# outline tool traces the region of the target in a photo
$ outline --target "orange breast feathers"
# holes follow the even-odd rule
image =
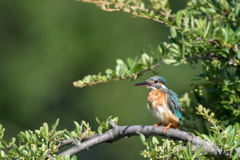
[[[179,121],[178,119],[170,109],[168,105],[167,100],[165,94],[165,93],[158,89],[152,89],[148,94],[148,101],[151,113],[157,118],[159,122],[166,126],[170,123],[172,124],[171,127],[177,129],[179,126],[178,121]]]
[[[153,108],[158,109],[156,108],[158,105],[163,106],[166,102],[165,92],[164,94],[161,90],[157,89],[155,90],[151,90],[148,94],[148,102],[151,110],[151,108]]]

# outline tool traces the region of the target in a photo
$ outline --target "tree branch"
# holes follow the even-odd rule
[[[88,3],[92,3],[96,4],[99,8],[105,11],[111,12],[116,11],[121,11],[129,13],[133,13],[132,14],[137,16],[140,17],[144,18],[151,19],[154,21],[168,25],[170,27],[172,27],[179,30],[182,29],[176,26],[170,26],[167,22],[157,19],[153,17],[152,18],[148,16],[137,14],[137,12],[133,12],[119,8],[126,5],[124,3],[114,2],[102,1],[86,0],[78,0],[76,1],[80,1]],[[147,12],[151,11],[149,9],[145,9],[138,6],[135,6],[127,5],[129,8],[134,9],[140,10],[144,12],[149,11]],[[161,11],[155,12],[155,11],[153,12],[158,13],[165,16],[167,15],[167,13],[159,12]],[[114,7],[117,9],[113,9],[109,8],[109,5],[115,5]],[[108,8],[106,8],[102,7],[102,3],[103,4],[108,6]],[[176,18],[172,15],[169,15],[169,17],[174,18]],[[181,18],[182,20],[185,18]]]
[[[139,71],[134,74],[127,77],[122,78],[118,78],[112,79],[105,81],[101,81],[91,82],[77,87],[82,87],[80,88],[90,85],[92,85],[105,82],[105,83],[110,82],[121,80],[125,80],[139,75],[149,70],[153,70],[154,68],[163,64],[164,63],[163,61],[154,65],[149,68]]]
[[[229,59],[222,56],[213,55],[209,54],[205,55],[207,54],[199,54],[194,57],[185,57],[184,60],[192,60],[196,59],[211,60],[218,60],[224,62],[225,62],[229,65],[234,67],[238,67],[240,66],[239,64],[235,65],[233,64],[237,61],[235,59],[231,60],[231,58],[229,61]]]
[[[120,140],[120,139],[125,137],[126,138],[133,136],[137,136],[141,133],[146,136],[162,136],[176,140],[180,140],[184,142],[191,142],[193,145],[193,152],[195,151],[203,144],[201,153],[206,153],[206,156],[210,156],[215,158],[216,159],[223,157],[231,158],[231,152],[233,151],[225,151],[217,146],[215,144],[208,141],[205,141],[199,137],[193,135],[187,132],[182,131],[174,129],[171,128],[166,130],[165,135],[163,132],[163,128],[165,127],[159,126],[154,127],[152,126],[137,125],[133,126],[119,126],[115,124],[111,119],[109,123],[112,127],[113,128],[104,133],[100,135],[96,135],[92,136],[93,137],[89,139],[84,142],[74,144],[78,144],[69,149],[59,154],[60,155],[68,154],[71,156],[89,148],[104,142],[114,142]],[[240,158],[240,148],[236,148],[238,158],[239,156]]]

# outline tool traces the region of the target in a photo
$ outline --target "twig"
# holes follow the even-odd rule
[[[149,70],[153,70],[154,68],[163,64],[164,62],[163,61],[154,65],[149,68],[139,71],[134,74],[127,77],[121,78],[109,79],[111,80],[106,81],[102,81],[92,82],[79,86],[76,87],[81,87],[81,88],[88,85],[92,85],[105,82],[105,83],[110,82],[121,80],[125,80],[136,76],[145,72]]]
[[[198,59],[213,60],[218,60],[223,62],[227,62],[228,65],[232,66],[236,67],[240,67],[240,64],[238,64],[235,66],[234,64],[234,60],[231,60],[227,58],[220,56],[215,55],[211,55],[207,54],[208,55],[202,54],[198,54],[197,56],[191,57],[185,57],[184,60],[191,60]]]
[[[125,6],[125,4],[116,2],[101,1],[83,0],[78,0],[76,1],[80,1],[88,3],[93,3],[97,5],[97,7],[101,8],[102,10],[110,12],[117,11],[121,11],[129,13],[131,13],[137,16],[140,17],[144,18],[151,19],[154,21],[165,24],[169,26],[167,22],[152,18],[147,16],[141,15],[139,15],[135,12],[133,12],[122,9],[117,8],[120,6]],[[129,8],[136,9],[140,10],[144,12],[147,11],[151,11],[146,9],[145,9],[138,6],[135,6],[127,5]],[[117,9],[111,9],[110,10],[109,5],[115,5],[115,8]],[[103,8],[101,4],[108,5],[108,8]],[[176,26],[170,26],[171,27],[172,27],[179,30],[180,28]],[[164,15],[168,15],[165,13],[159,12],[159,14]],[[169,17],[174,18],[176,18],[172,15],[169,15]],[[180,18],[183,19],[185,18]],[[135,13],[137,14],[134,14],[134,13]]]
[[[66,139],[67,140],[57,141],[62,144],[61,145],[60,144],[59,149],[67,145],[73,144],[74,141]],[[94,134],[90,136],[82,139],[81,142],[83,142],[95,137],[99,135],[100,134]],[[79,141],[80,143],[80,140]]]

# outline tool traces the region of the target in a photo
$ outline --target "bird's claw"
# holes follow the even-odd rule
[[[153,127],[160,126],[162,124],[160,123],[156,124],[154,124]]]
[[[166,131],[169,127],[170,129],[171,123],[168,124],[168,125],[169,126],[164,127],[163,131],[164,135]]]

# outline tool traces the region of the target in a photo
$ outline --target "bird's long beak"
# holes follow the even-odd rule
[[[150,86],[151,84],[146,81],[145,82],[141,82],[141,83],[134,84],[134,86]]]

